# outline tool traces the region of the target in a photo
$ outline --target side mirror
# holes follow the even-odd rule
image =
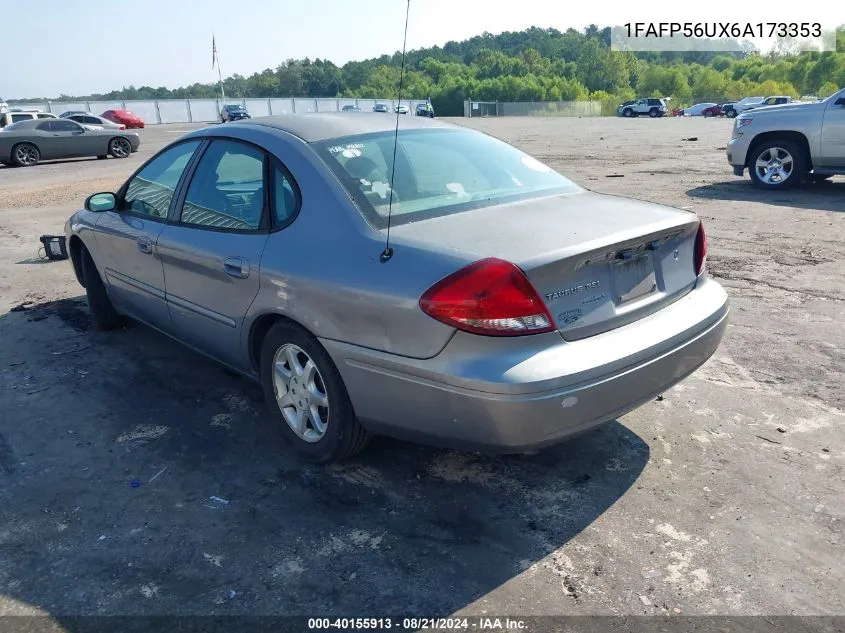
[[[84,208],[89,211],[96,212],[102,212],[111,211],[116,209],[117,203],[115,194],[108,192],[104,192],[102,193],[97,193],[90,196],[85,200]]]

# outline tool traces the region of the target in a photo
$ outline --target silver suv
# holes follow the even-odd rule
[[[787,189],[803,181],[822,181],[838,174],[845,174],[845,88],[823,101],[802,104],[794,103],[756,108],[743,112],[735,120],[732,137],[726,148],[727,159],[737,176],[741,176],[747,168],[753,186],[769,190]]]
[[[636,117],[642,115],[647,115],[653,118],[665,116],[668,111],[668,106],[665,99],[651,98],[644,98],[637,100],[626,102],[619,106],[617,110],[617,115],[625,117]]]

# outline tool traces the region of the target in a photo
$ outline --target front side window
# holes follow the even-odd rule
[[[166,219],[171,201],[183,172],[200,143],[200,140],[191,140],[176,145],[166,150],[151,161],[130,181],[121,205],[122,210],[162,220]]]
[[[79,132],[84,131],[82,127],[73,121],[66,119],[57,119],[49,121],[50,132]]]
[[[405,130],[399,133],[392,193],[392,222],[398,224],[541,196],[582,191],[576,184],[537,160],[505,142],[475,131],[447,129]],[[388,212],[391,205],[391,167],[393,160],[394,132],[381,132],[319,142],[312,146],[341,182],[363,215],[377,228],[386,228]]]
[[[256,230],[260,228],[265,203],[264,170],[264,153],[253,146],[221,139],[213,141],[200,160],[189,185],[180,217],[181,223],[231,230]]]

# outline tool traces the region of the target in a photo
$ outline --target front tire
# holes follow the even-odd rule
[[[260,364],[262,385],[266,404],[274,421],[281,427],[282,436],[305,458],[320,463],[344,460],[360,452],[369,443],[370,435],[357,420],[347,390],[337,369],[327,352],[313,336],[297,325],[284,321],[276,324],[268,331],[262,343]]]
[[[118,329],[124,325],[125,319],[115,310],[102,280],[91,256],[87,249],[83,247],[81,254],[82,273],[85,284],[88,303],[97,329],[104,331]]]
[[[730,118],[734,118],[738,115],[737,114],[736,110],[732,109],[728,109],[724,113],[726,117]]]
[[[710,118],[714,116],[714,113],[710,111],[705,111],[704,113],[704,117],[706,118]]]
[[[765,142],[755,148],[748,161],[749,173],[753,185],[758,188],[770,190],[784,190],[789,189],[800,183],[806,172],[806,155],[802,148],[794,142],[787,140],[774,140]]]
[[[629,118],[634,116],[634,113],[632,109],[628,108],[627,108],[622,111],[623,117],[628,117],[630,117]]]

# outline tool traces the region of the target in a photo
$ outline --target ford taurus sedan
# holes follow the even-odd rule
[[[262,383],[270,418],[302,454],[317,461],[341,460],[360,451],[375,433],[457,447],[504,452],[519,452],[551,444],[629,412],[691,374],[716,351],[725,330],[729,308],[725,290],[705,273],[706,241],[703,226],[693,213],[626,198],[592,193],[515,147],[476,131],[420,117],[401,117],[394,172],[394,120],[373,113],[354,116],[324,113],[264,117],[190,132],[155,155],[116,191],[94,194],[65,224],[72,264],[99,329],[117,328],[129,316]]]
[[[74,121],[60,118],[42,119],[32,119],[18,122],[8,126],[0,133],[0,163],[24,167],[32,166],[43,160],[92,156],[104,158],[110,155],[115,158],[127,158],[139,148],[140,140],[138,133],[112,129],[95,129],[86,127]]]

